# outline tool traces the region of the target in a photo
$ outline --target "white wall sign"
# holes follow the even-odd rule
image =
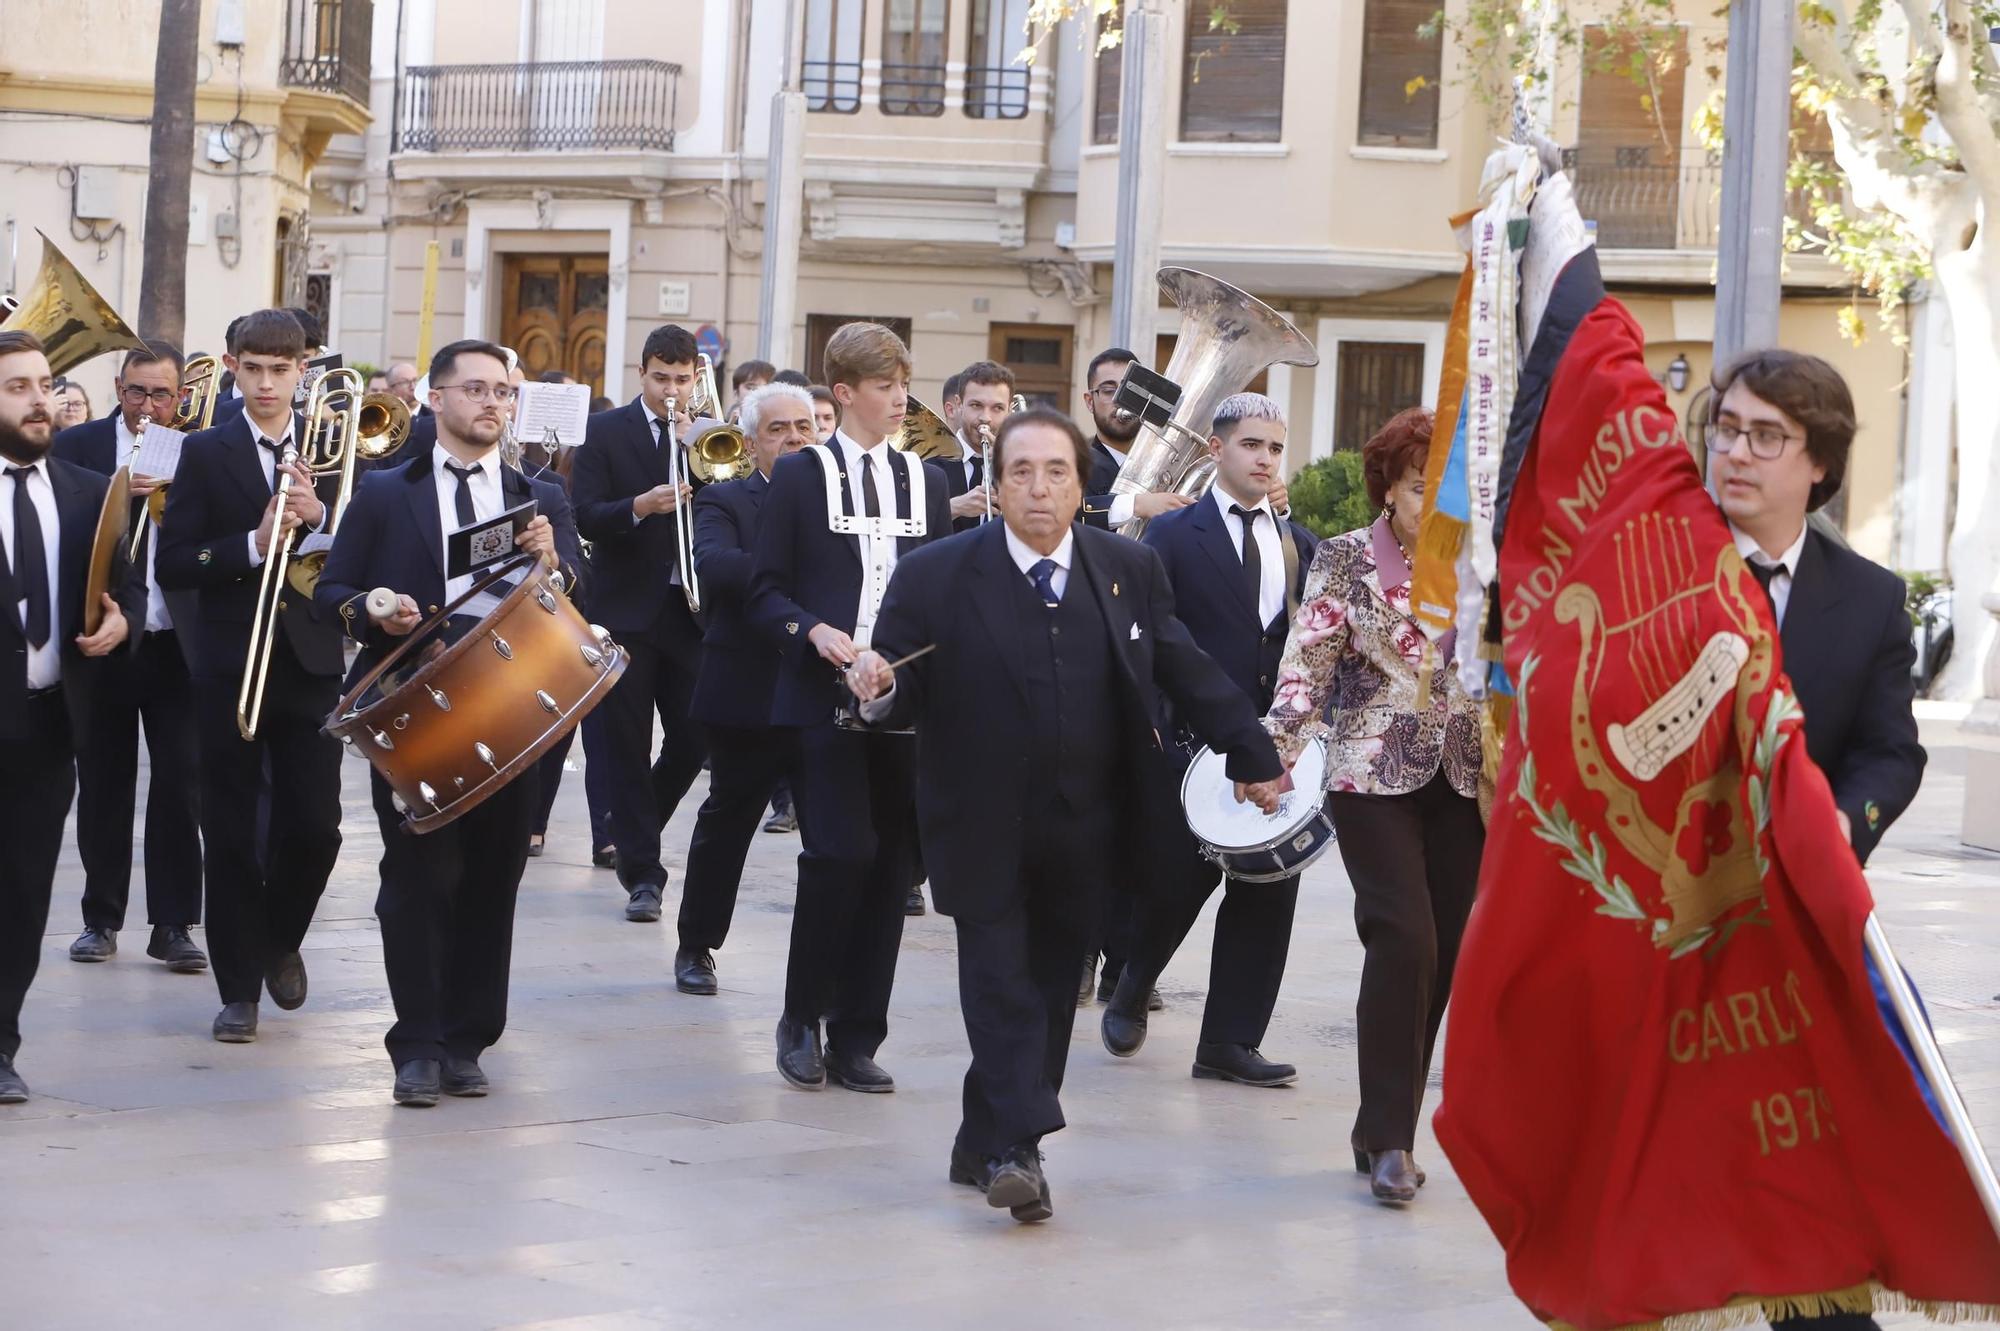
[[[657,313],[661,316],[687,316],[691,309],[691,282],[678,280],[661,280],[659,284]]]

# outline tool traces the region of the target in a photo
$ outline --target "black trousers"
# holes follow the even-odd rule
[[[124,928],[132,868],[139,739],[142,725],[150,764],[144,847],[148,923],[191,927],[201,919],[202,853],[199,829],[200,771],[191,680],[174,631],[145,633],[129,659],[110,664],[90,702],[89,730],[78,754],[77,846],[85,871],[82,913],[84,927],[115,931]]]
[[[53,878],[75,785],[71,730],[60,688],[27,697],[23,736],[5,745],[5,758],[0,760],[0,809],[4,809],[9,829],[0,838],[0,1055],[12,1059],[21,1045],[20,1018],[23,1002],[37,971],[52,898]]]
[[[579,736],[584,755],[584,782],[593,851],[614,845],[610,817],[611,760],[607,752],[603,736],[603,710],[601,706],[585,717],[574,733]]]
[[[1426,786],[1405,795],[1329,794],[1327,806],[1355,895],[1356,927],[1365,952],[1357,1009],[1361,1107],[1352,1138],[1354,1149],[1366,1151],[1412,1150],[1435,1043],[1447,1003],[1458,949],[1476,889],[1484,832],[1474,799],[1456,794],[1441,771]]]
[[[710,790],[698,813],[686,862],[678,920],[679,943],[685,948],[716,949],[723,945],[731,922],[748,848],[758,831],[766,807],[791,762],[794,732],[781,728],[752,729],[711,725],[704,727],[710,759]]]
[[[1140,893],[1129,875],[1120,874],[1106,892],[1099,894],[1098,914],[1086,939],[1083,955],[1088,958],[1102,957],[1102,979],[1115,986],[1132,954],[1137,938],[1141,905]]]
[[[201,774],[201,826],[206,855],[207,932],[211,965],[223,1003],[259,1001],[269,965],[301,944],[339,852],[342,745],[319,729],[338,699],[338,678],[305,673],[282,641],[275,646],[257,740],[243,741],[235,723],[239,678],[199,678],[194,687]],[[268,826],[260,848],[255,814],[263,794],[268,757]]]
[[[623,644],[630,654],[630,665],[595,713],[604,717],[600,734],[610,780],[606,791],[620,880],[630,890],[646,883],[663,888],[668,876],[661,860],[661,832],[698,774],[708,754],[701,730],[688,713],[698,666],[698,643],[691,653],[639,638]],[[650,750],[655,713],[665,733],[657,759]]]
[[[528,821],[537,802],[536,773],[531,769],[464,816],[430,833],[417,834],[405,829],[386,780],[371,770],[371,795],[383,843],[376,913],[381,927],[385,968],[397,1017],[384,1042],[393,1064],[450,1055],[473,1058],[500,1039],[506,1020],[514,916],[518,890],[527,857]]]
[[[530,830],[535,835],[546,835],[554,801],[559,790],[565,762],[581,725],[566,732],[555,745],[538,760],[535,770],[536,776],[537,799],[532,813]]]
[[[1289,952],[1299,881],[1296,876],[1272,883],[1251,883],[1225,878],[1219,866],[1197,854],[1191,858],[1186,875],[1139,904],[1131,967],[1150,990],[1193,926],[1211,893],[1226,881],[1224,899],[1217,912],[1211,954],[1211,971],[1200,1036],[1201,1042],[1257,1046],[1264,1039],[1275,1006]]]
[[[1030,1143],[1065,1126],[1059,1100],[1076,1013],[1077,962],[1099,917],[1109,868],[1102,823],[1059,800],[1029,823],[1035,833],[1024,846],[1018,897],[1005,913],[991,920],[956,919],[961,1007],[973,1058],[962,1091],[962,1121],[956,1140],[959,1149],[995,1157],[1013,1145]]]
[[[802,846],[787,970],[784,1015],[807,1026],[826,1019],[828,1046],[845,1054],[873,1056],[886,1036],[888,1011],[903,927],[913,840],[910,812],[914,798],[914,740],[910,737],[841,730],[830,722],[796,731],[792,784]]]

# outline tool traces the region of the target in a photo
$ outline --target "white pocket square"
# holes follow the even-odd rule
[[[1131,628],[1129,640],[1136,641],[1140,639],[1141,635],[1141,628],[1135,623]]]

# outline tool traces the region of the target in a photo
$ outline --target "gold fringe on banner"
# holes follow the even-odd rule
[[[1416,546],[1412,554],[1411,617],[1435,639],[1450,629],[1456,619],[1457,559],[1470,530],[1466,524],[1437,511],[1438,497],[1462,400],[1467,370],[1467,347],[1473,274],[1469,258],[1460,278],[1445,341],[1431,447],[1426,458],[1424,511],[1421,515]],[[1478,215],[1469,211],[1451,220],[1455,231]]]
[[[1725,1307],[1704,1312],[1679,1314],[1657,1321],[1624,1325],[1613,1331],[1728,1331],[1733,1328],[1756,1326],[1789,1318],[1823,1317],[1837,1314],[1914,1313],[1936,1323],[1952,1325],[2000,1322],[2000,1308],[1984,1305],[1912,1298],[1872,1282],[1836,1291],[1780,1297],[1748,1297],[1732,1301]],[[1571,1324],[1556,1318],[1546,1323],[1554,1331],[1579,1331]]]

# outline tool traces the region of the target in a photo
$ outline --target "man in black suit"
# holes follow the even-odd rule
[[[1199,647],[1219,664],[1261,717],[1268,709],[1291,618],[1318,542],[1310,530],[1274,514],[1269,493],[1282,471],[1287,431],[1283,410],[1267,396],[1241,392],[1218,405],[1211,428],[1210,453],[1216,464],[1215,482],[1205,499],[1152,520],[1141,539],[1159,554],[1174,592],[1175,611]],[[1275,883],[1246,883],[1230,878],[1215,923],[1208,997],[1194,1063],[1194,1076],[1268,1087],[1295,1081],[1296,1068],[1264,1059],[1258,1050],[1273,1011],[1288,952],[1299,880],[1294,876]],[[1108,1050],[1122,1058],[1136,1054],[1146,1035],[1149,994],[1217,885],[1225,879],[1219,867],[1201,855],[1183,824],[1169,824],[1160,834],[1179,842],[1181,872],[1139,905],[1133,954],[1102,1017],[1101,1036]],[[1196,745],[1175,716],[1162,729],[1179,739],[1166,750],[1179,780]]]
[[[391,1098],[399,1105],[435,1106],[440,1095],[483,1097],[490,1087],[478,1058],[504,1031],[516,895],[525,863],[538,782],[532,767],[465,815],[422,836],[407,829],[388,782],[371,768],[372,801],[384,847],[376,912],[382,928],[384,963],[397,1016],[384,1041],[396,1070]],[[479,573],[447,578],[448,534],[535,501],[538,513],[515,538],[515,545],[576,584],[582,559],[567,500],[559,484],[531,479],[500,461],[497,448],[513,394],[504,353],[491,343],[467,340],[440,348],[429,367],[430,400],[439,429],[436,447],[395,468],[369,474],[353,497],[315,593],[316,602],[361,648],[349,679],[350,688],[431,613],[472,590]],[[447,631],[469,632],[498,604],[501,593],[487,592],[454,614]],[[377,586],[398,593],[393,611],[377,617],[365,603]]]
[[[681,523],[692,505],[692,486],[675,484],[674,450],[684,449],[698,350],[692,333],[666,324],[650,333],[642,349],[640,395],[626,406],[591,417],[573,462],[570,483],[579,531],[592,543],[592,615],[630,654],[627,669],[600,708],[599,738],[608,764],[611,827],[619,877],[628,894],[625,918],[637,922],[658,921],[668,872],[661,862],[661,832],[707,759],[705,742],[689,710],[701,656],[701,630],[680,583],[677,554]],[[651,753],[655,713],[664,734],[657,758]]]
[[[913,751],[907,736],[868,733],[835,725],[835,709],[846,697],[839,674],[867,646],[891,572],[901,557],[950,533],[942,472],[886,444],[906,413],[909,353],[893,332],[875,323],[851,323],[836,331],[825,349],[826,370],[843,411],[834,440],[777,463],[758,525],[748,618],[781,656],[770,719],[793,732],[798,751],[790,777],[802,842],[783,1014],[777,1028],[777,1065],[788,1083],[819,1090],[828,1077],[857,1092],[891,1092],[895,1082],[873,1059],[884,1037],[912,867]]]
[[[1918,792],[1926,760],[1913,713],[1913,645],[1902,579],[1809,527],[1806,516],[1830,501],[1842,484],[1856,424],[1851,395],[1836,369],[1816,357],[1776,349],[1751,352],[1715,375],[1716,407],[1707,430],[1710,484],[1741,554],[1770,597],[1780,634],[1781,658],[1803,712],[1807,752],[1829,780],[1843,830],[1862,863]],[[1797,1331],[1864,1331],[1878,1325],[1864,1313],[1781,1320],[1775,1325]]]
[[[701,666],[692,703],[692,716],[705,727],[711,762],[710,791],[699,811],[688,852],[678,924],[679,943],[675,958],[676,985],[680,992],[708,996],[718,991],[713,952],[722,946],[730,925],[748,845],[792,758],[791,731],[770,725],[771,701],[780,657],[771,642],[748,622],[747,611],[758,521],[776,461],[815,441],[812,397],[805,389],[774,383],[749,392],[739,414],[757,470],[743,479],[705,487],[695,501],[695,553],[707,618]]]
[[[228,368],[230,358],[236,355],[238,335],[248,315],[240,315],[230,321],[226,328],[224,342],[224,367],[219,376],[217,385],[218,401],[210,423],[212,427],[224,424],[244,410],[245,402],[232,370]]]
[[[1007,418],[992,449],[1004,522],[917,553],[898,567],[875,639],[849,676],[871,722],[914,724],[918,735],[918,809],[937,908],[956,922],[961,1002],[972,1054],[949,1174],[1025,1222],[1052,1214],[1039,1141],[1065,1124],[1058,1098],[1075,1014],[1074,970],[1114,860],[1147,867],[1157,828],[1182,819],[1156,731],[1162,693],[1189,727],[1224,751],[1240,796],[1274,808],[1284,770],[1248,699],[1194,643],[1173,613],[1173,595],[1157,555],[1133,543],[1077,525],[1089,445],[1067,416],[1039,408]],[[888,662],[935,647],[896,671]]]
[[[238,351],[226,359],[244,393],[244,412],[185,441],[159,536],[158,580],[166,590],[197,593],[189,652],[201,773],[200,803],[208,910],[207,940],[223,1007],[211,1029],[219,1042],[248,1043],[256,1038],[261,994],[266,988],[280,1009],[297,1009],[307,996],[307,976],[299,950],[339,849],[341,744],[320,730],[338,698],[343,655],[339,625],[294,590],[281,590],[259,725],[253,739],[241,733],[237,702],[264,565],[285,543],[328,528],[338,479],[330,474],[316,487],[311,473],[290,458],[306,440],[306,425],[291,408],[307,352],[305,333],[287,311],[267,309],[248,316],[238,330]],[[268,823],[261,846],[256,811],[268,794]],[[292,478],[282,508],[277,494],[280,474]]]
[[[135,472],[131,478],[133,529],[139,533],[136,559],[147,601],[134,622],[134,648],[96,663],[86,673],[91,682],[89,741],[78,753],[77,847],[85,870],[82,933],[68,949],[73,962],[103,962],[115,954],[129,899],[140,731],[143,724],[150,765],[145,834],[147,912],[151,931],[146,953],[177,973],[199,973],[208,960],[189,934],[200,915],[202,859],[198,814],[199,772],[189,669],[178,624],[193,624],[194,596],[191,592],[162,593],[155,574],[157,533],[146,511],[147,498],[164,482]],[[134,461],[138,440],[148,422],[170,423],[179,405],[183,362],[178,348],[150,339],[127,353],[113,385],[118,404],[111,415],[63,431],[53,442],[53,455],[107,477]]]
[[[1095,430],[1090,443],[1091,469],[1087,482],[1084,519],[1091,526],[1115,530],[1136,517],[1150,519],[1194,502],[1186,496],[1163,492],[1132,496],[1114,494],[1112,486],[1141,427],[1141,421],[1116,409],[1116,393],[1127,369],[1138,359],[1131,351],[1118,346],[1099,351],[1088,366],[1084,399]]]
[[[122,603],[104,594],[102,623],[94,634],[83,636],[81,621],[94,536],[108,482],[100,475],[48,455],[54,431],[53,376],[39,340],[24,332],[0,332],[0,752],[0,808],[6,809],[7,831],[0,839],[0,1105],[24,1102],[30,1092],[13,1065],[21,1044],[20,1013],[38,966],[62,834],[74,789],[73,720],[86,722],[87,696],[79,696],[75,679],[87,657],[103,657],[128,638],[128,611],[136,617],[143,590],[133,578],[122,579]]]
[[[972,530],[986,520],[989,510],[986,490],[982,439],[989,438],[1007,415],[1016,384],[1012,372],[999,363],[988,360],[974,363],[954,378],[958,397],[951,421],[960,446],[960,457],[937,463],[946,474],[954,531]]]

